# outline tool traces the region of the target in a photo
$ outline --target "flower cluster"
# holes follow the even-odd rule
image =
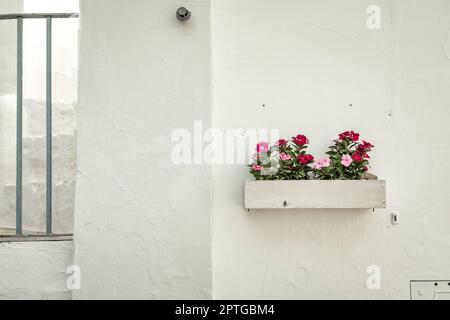
[[[368,169],[369,161],[367,160],[371,157],[367,154],[371,151],[374,146],[369,142],[363,140],[359,142],[360,134],[353,131],[347,131],[340,134],[338,139],[333,141],[333,143],[329,148],[330,150],[326,153],[330,158],[331,165],[328,170],[325,170],[316,172],[318,178],[323,179],[342,179],[351,180],[360,179]]]
[[[304,135],[300,134],[288,140],[283,139],[279,140],[272,146],[265,142],[261,142],[257,144],[253,163],[249,165],[251,174],[258,180],[301,180],[310,179],[333,180],[337,179],[342,180],[352,180],[361,179],[368,168],[370,156],[368,154],[374,146],[369,142],[363,140],[359,142],[360,134],[353,131],[342,132],[329,148],[330,149],[325,157],[315,159],[314,156],[306,152],[309,142],[308,138]]]
[[[306,153],[307,146],[310,142],[305,135],[300,134],[288,140],[281,139],[276,142],[274,146],[270,147],[267,142],[261,142],[257,144],[254,161],[250,166],[250,172],[257,180],[299,180],[308,179],[309,174],[313,169],[309,166],[315,158],[311,155]]]

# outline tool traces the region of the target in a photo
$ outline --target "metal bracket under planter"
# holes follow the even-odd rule
[[[383,180],[315,180],[287,181],[252,180],[245,182],[245,209],[311,209],[332,208],[365,209],[386,208],[386,182]]]

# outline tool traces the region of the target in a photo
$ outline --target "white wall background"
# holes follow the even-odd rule
[[[72,298],[72,291],[66,287],[66,282],[69,276],[66,272],[67,268],[72,265],[73,257],[73,243],[70,241],[54,242],[34,242],[12,243],[0,243],[0,300],[30,299],[53,300],[68,300]]]
[[[210,8],[208,0],[186,1],[195,17],[183,25],[175,17],[176,9],[184,3],[179,1],[114,0],[83,0],[81,4],[79,105],[78,122],[79,126],[78,145],[79,150],[75,224],[75,263],[80,266],[83,274],[81,290],[75,294],[75,298],[126,298],[190,298],[195,299],[211,297],[210,209],[211,193],[210,169],[207,165],[189,166],[174,166],[171,162],[171,134],[174,129],[190,127],[193,120],[202,120],[206,126],[211,126],[210,79]]]
[[[263,215],[248,214],[243,208],[242,180],[249,178],[245,166],[213,166],[213,278],[214,298],[277,299],[326,298],[396,298],[409,299],[409,281],[421,279],[450,279],[450,236],[448,232],[450,203],[446,182],[450,177],[450,130],[447,124],[450,113],[450,2],[446,0],[383,0],[377,1],[355,0],[331,1],[288,0],[280,1],[231,0],[213,2],[212,13],[213,31],[214,104],[213,123],[216,128],[281,128],[281,135],[289,137],[299,132],[306,133],[314,145],[314,155],[321,155],[336,134],[348,129],[355,129],[375,145],[371,171],[388,181],[388,209],[374,212],[355,210],[299,210],[288,213],[273,211]],[[382,28],[377,32],[366,28],[366,8],[373,4],[380,5],[382,12]],[[366,267],[377,264],[381,269],[381,290],[368,290],[366,286]],[[392,210],[400,214],[399,226],[391,226],[389,214]]]

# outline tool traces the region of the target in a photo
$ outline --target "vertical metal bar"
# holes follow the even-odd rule
[[[46,19],[47,23],[46,46],[46,234],[52,234],[52,17],[48,16]]]
[[[23,75],[23,18],[19,17],[17,20],[17,100],[17,114],[16,119],[17,123],[16,130],[16,198],[16,234],[21,236],[22,232],[22,159],[23,151],[22,147],[23,143]]]

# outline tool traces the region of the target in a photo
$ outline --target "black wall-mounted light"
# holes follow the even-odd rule
[[[181,21],[185,21],[189,20],[191,16],[191,12],[187,9],[185,7],[181,7],[177,9],[176,14],[177,19]]]

